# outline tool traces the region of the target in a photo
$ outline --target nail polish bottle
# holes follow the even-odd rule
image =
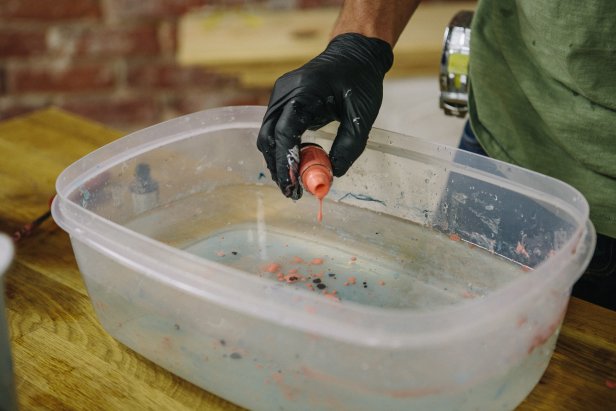
[[[300,163],[299,172],[302,184],[304,188],[318,199],[323,199],[329,191],[333,180],[332,166],[328,155],[322,147],[313,143],[302,143],[300,150]]]

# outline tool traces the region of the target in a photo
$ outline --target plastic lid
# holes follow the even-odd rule
[[[324,198],[330,190],[331,180],[331,173],[324,165],[317,164],[308,168],[302,175],[302,182],[307,191],[308,191],[319,199]]]

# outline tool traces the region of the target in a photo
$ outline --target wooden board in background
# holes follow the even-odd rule
[[[237,75],[245,86],[270,87],[279,76],[301,65],[322,51],[329,41],[330,33],[338,14],[339,8],[296,10],[251,10],[243,8],[238,10],[198,11],[185,15],[180,22],[178,38],[178,61],[184,65],[200,65],[225,73]],[[444,30],[454,14],[460,10],[475,10],[476,2],[426,3],[419,7],[394,49],[395,62],[388,76],[393,77],[433,74],[438,74]]]

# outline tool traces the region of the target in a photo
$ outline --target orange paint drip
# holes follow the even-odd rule
[[[522,243],[518,242],[516,247],[515,251],[517,254],[522,255],[526,258],[530,258],[529,254]]]
[[[264,267],[263,271],[271,273],[276,273],[280,271],[281,270],[281,266],[279,264],[275,263],[271,263]]]
[[[337,290],[336,292],[335,290],[331,292],[323,291],[323,295],[327,298],[331,300],[336,302],[340,302],[340,298],[337,295]]]

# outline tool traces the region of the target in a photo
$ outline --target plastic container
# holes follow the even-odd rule
[[[264,160],[254,145],[265,109],[259,106],[212,109],[179,118],[139,131],[105,146],[71,165],[59,176],[52,210],[55,221],[70,234],[74,251],[99,320],[112,336],[146,357],[199,386],[244,407],[257,410],[440,410],[513,409],[531,391],[548,365],[568,303],[571,287],[587,265],[594,247],[595,236],[584,197],[573,188],[554,179],[507,164],[414,138],[374,129],[365,152],[344,177],[335,179],[325,202],[323,224],[316,223],[314,199],[287,200],[270,180]],[[329,150],[336,129],[334,125],[302,137]]]
[[[14,381],[12,364],[11,345],[8,326],[5,315],[4,290],[4,275],[12,262],[14,250],[12,241],[9,237],[0,233],[0,410],[12,411],[17,410],[17,399],[14,386]]]

